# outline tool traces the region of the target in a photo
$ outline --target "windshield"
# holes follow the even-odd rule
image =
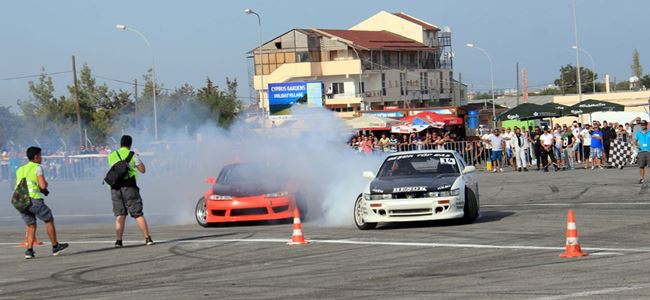
[[[286,183],[288,177],[276,166],[253,163],[249,163],[243,164],[230,165],[223,168],[218,177],[217,183],[228,184],[246,182],[265,182]]]
[[[458,174],[459,172],[456,159],[452,153],[424,153],[420,154],[399,155],[388,157],[380,169],[378,177],[381,178],[385,178],[403,176],[419,176],[426,175],[449,174]]]

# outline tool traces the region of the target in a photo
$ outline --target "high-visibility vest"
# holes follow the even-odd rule
[[[33,199],[43,199],[38,182],[37,170],[40,166],[40,164],[36,163],[30,161],[26,164],[20,167],[16,172],[16,187],[24,177],[26,179],[29,195]]]

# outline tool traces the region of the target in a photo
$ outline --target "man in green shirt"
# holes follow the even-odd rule
[[[35,257],[33,246],[35,238],[36,227],[36,220],[39,219],[46,223],[47,232],[53,247],[53,255],[56,256],[69,246],[67,243],[58,243],[53,215],[50,209],[44,202],[43,196],[49,195],[48,184],[44,176],[43,170],[41,166],[42,159],[41,152],[42,150],[38,147],[29,147],[26,152],[29,162],[16,170],[16,187],[21,182],[23,178],[26,180],[29,195],[32,200],[32,204],[27,210],[19,212],[27,227],[27,249],[25,252],[25,259],[31,259]]]
[[[154,243],[150,235],[147,223],[142,211],[142,201],[136,181],[138,171],[144,174],[146,170],[145,166],[140,159],[137,153],[128,161],[129,165],[128,173],[125,178],[118,187],[111,187],[111,195],[114,215],[116,216],[115,228],[116,234],[115,248],[121,248],[123,244],[122,240],[127,213],[136,220],[137,225],[144,236],[146,245],[153,245]],[[128,135],[123,135],[120,141],[121,148],[109,154],[108,159],[108,163],[109,167],[120,161],[128,158],[132,144],[132,137]]]

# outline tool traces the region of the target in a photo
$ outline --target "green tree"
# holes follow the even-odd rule
[[[14,139],[18,133],[20,126],[20,121],[17,115],[11,112],[10,108],[6,106],[0,106],[0,148],[6,147],[9,140]]]
[[[559,87],[563,94],[566,93],[578,93],[577,84],[576,72],[576,67],[569,64],[560,68],[560,78],[554,80],[554,84]],[[581,82],[581,87],[582,93],[591,93],[593,90],[592,85],[593,81],[597,80],[598,76],[591,70],[587,68],[582,67],[580,68]],[[597,84],[596,89],[597,93],[601,87],[600,88]]]
[[[643,69],[641,64],[640,63],[639,53],[637,49],[633,49],[633,62],[631,66],[632,71],[632,75],[637,77],[638,78],[642,78],[643,76]]]
[[[237,83],[236,79],[232,80],[226,78],[227,91],[221,91],[208,77],[206,81],[206,86],[200,89],[197,95],[200,104],[207,108],[209,113],[208,118],[209,119],[217,123],[220,127],[227,128],[232,124],[241,109],[241,103],[236,96]]]

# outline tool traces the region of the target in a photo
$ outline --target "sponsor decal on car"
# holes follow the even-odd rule
[[[456,162],[455,158],[448,158],[444,157],[440,158],[440,164],[451,165],[455,165],[456,163]]]
[[[446,190],[451,188],[451,185],[447,184],[446,185],[442,185],[437,187],[436,189],[439,190]]]
[[[393,188],[393,193],[410,192],[426,192],[427,190],[426,186],[418,186],[414,187],[403,187]]]
[[[374,187],[371,191],[374,193],[378,193],[383,194],[384,192],[384,190],[375,188]]]

